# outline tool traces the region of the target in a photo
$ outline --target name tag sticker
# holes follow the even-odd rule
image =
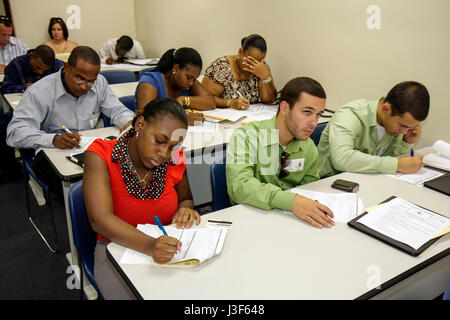
[[[284,168],[289,172],[295,172],[302,171],[304,167],[304,158],[299,158],[301,159],[290,159],[289,164]]]

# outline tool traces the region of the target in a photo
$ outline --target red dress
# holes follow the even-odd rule
[[[113,200],[114,214],[123,220],[136,227],[139,224],[155,224],[154,217],[156,214],[164,225],[170,224],[172,219],[178,208],[178,198],[177,193],[174,187],[182,180],[183,174],[186,168],[185,156],[181,148],[177,151],[178,155],[179,163],[175,164],[170,160],[157,167],[150,182],[147,187],[143,188],[135,176],[124,163],[127,158],[127,143],[130,135],[125,135],[117,140],[104,140],[98,139],[93,142],[87,150],[94,152],[102,158],[107,166],[110,177],[111,188]],[[98,234],[98,240],[108,241],[108,240]]]

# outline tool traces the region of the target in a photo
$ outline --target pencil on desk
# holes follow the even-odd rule
[[[213,119],[222,120],[227,120],[227,119],[219,117],[203,114],[204,117],[213,118]],[[201,111],[189,109],[184,109],[188,112],[193,113],[202,113]]]

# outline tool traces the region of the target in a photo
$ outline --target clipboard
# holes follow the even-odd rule
[[[431,180],[424,182],[424,186],[429,188],[447,195],[450,196],[450,173],[446,173],[448,174],[443,175]]]
[[[368,227],[358,222],[359,219],[369,213],[365,212],[347,223],[351,227],[355,229],[379,240],[387,244],[404,252],[413,256],[418,256],[435,242],[443,236],[434,237],[417,249],[415,249],[408,245],[404,243],[391,238]],[[393,196],[380,203],[385,203],[397,197]],[[432,212],[439,214],[433,211]],[[430,211],[432,210],[426,209]]]

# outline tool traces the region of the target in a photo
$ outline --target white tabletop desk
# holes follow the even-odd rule
[[[113,84],[109,85],[115,95],[120,98],[121,97],[132,95],[134,96],[135,95],[135,91],[139,82],[126,82],[128,83]]]
[[[72,183],[81,180],[83,173],[83,169],[76,164],[66,159],[66,156],[74,152],[70,149],[63,150],[59,149],[43,149],[45,156],[61,179],[63,191],[65,208],[69,239],[70,248],[70,252],[66,254],[67,259],[71,265],[78,266],[78,253],[73,241],[73,237],[70,212],[68,205],[68,193]],[[112,135],[117,136],[119,133],[119,128],[115,127],[107,127],[98,129],[79,132],[85,136],[100,137],[106,137]],[[88,299],[96,299],[97,295],[96,291],[88,282],[86,277],[83,278],[86,282],[83,286]]]
[[[124,64],[119,64],[115,65],[101,64],[100,73],[101,71],[116,70],[122,70],[131,71],[137,73],[140,71],[145,69],[154,67],[155,66],[148,65],[144,65]]]
[[[109,85],[115,95],[120,98],[125,96],[134,95],[138,84],[138,82],[130,82],[128,83],[124,83]],[[16,108],[20,101],[23,95],[23,93],[9,93],[7,94],[3,94],[3,97],[6,101],[8,105],[10,110],[14,110]]]
[[[419,256],[413,257],[378,240],[340,223],[330,229],[317,229],[297,218],[277,210],[269,212],[245,205],[239,205],[202,216],[201,226],[210,218],[233,222],[220,255],[198,266],[184,269],[118,264],[125,248],[114,243],[108,245],[107,254],[137,296],[144,299],[200,299],[205,300],[228,299],[239,300],[290,299],[427,299],[434,298],[443,292],[450,278],[450,234],[445,235]],[[450,217],[450,197],[428,189],[408,184],[385,176],[348,173],[342,174],[305,185],[305,189],[334,193],[343,192],[330,188],[331,182],[338,178],[360,182],[358,194],[368,207],[383,201],[390,196],[396,195]]]

